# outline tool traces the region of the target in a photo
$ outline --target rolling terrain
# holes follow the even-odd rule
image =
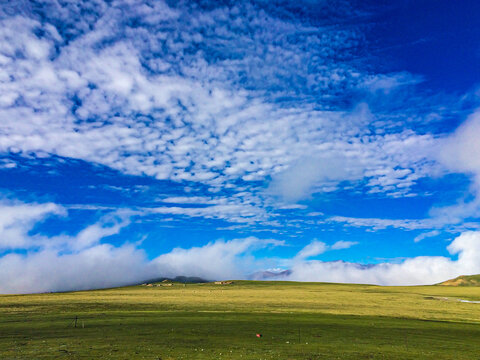
[[[255,359],[475,359],[480,352],[480,304],[460,302],[460,300],[480,301],[480,287],[447,286],[387,287],[359,285],[312,283],[235,281],[231,284],[184,284],[166,281],[162,283],[92,291],[23,295],[0,295],[0,359]]]
[[[463,275],[456,278],[445,281],[439,284],[439,285],[448,286],[480,286],[480,275]]]

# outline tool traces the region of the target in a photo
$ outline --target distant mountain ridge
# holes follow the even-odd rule
[[[266,270],[268,271],[260,271],[253,274],[249,277],[252,280],[261,280],[276,279],[280,279],[288,277],[292,272],[291,270],[275,271],[270,271]]]
[[[448,280],[440,283],[437,285],[448,286],[480,286],[480,274],[476,274],[478,275],[465,275],[459,276],[453,279]]]
[[[151,279],[144,281],[141,282],[144,283],[156,283],[161,282],[165,280],[168,280],[173,282],[188,283],[207,283],[213,281],[211,280],[207,280],[199,277],[179,276],[173,277],[175,278],[162,277]]]

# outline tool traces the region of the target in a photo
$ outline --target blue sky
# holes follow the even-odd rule
[[[154,277],[185,275],[216,279],[239,278],[269,278],[305,281],[335,281],[392,285],[433,283],[462,274],[480,273],[480,142],[479,82],[480,34],[478,2],[424,1],[295,1],[50,1],[5,1],[0,6],[0,283],[2,293],[83,289],[126,284]]]

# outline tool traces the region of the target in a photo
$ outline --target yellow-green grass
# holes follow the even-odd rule
[[[231,285],[197,284],[176,284],[170,287],[153,287],[139,286],[83,292],[0,296],[0,359],[289,359],[480,359],[480,304],[459,302],[458,299],[480,300],[480,288],[433,286],[411,287],[387,287],[337,284],[237,281]],[[262,338],[256,338],[256,333],[262,333]],[[77,316],[77,328],[73,326]]]
[[[464,275],[456,278],[445,281],[439,284],[439,285],[452,286],[479,286],[480,284],[480,275]]]

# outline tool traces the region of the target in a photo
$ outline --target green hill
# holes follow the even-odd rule
[[[478,275],[463,275],[456,278],[445,281],[437,285],[450,286],[480,286],[480,274],[476,274]]]

